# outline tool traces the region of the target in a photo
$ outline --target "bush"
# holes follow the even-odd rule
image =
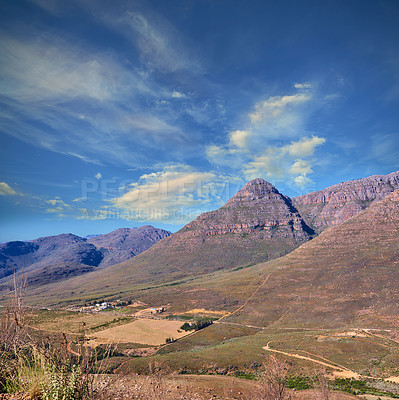
[[[291,389],[300,390],[305,390],[313,388],[313,382],[311,378],[307,376],[298,375],[300,376],[289,376],[286,382],[286,387]]]
[[[46,379],[42,386],[42,396],[43,400],[81,400],[89,397],[89,383],[81,371],[80,366],[72,365],[69,373],[65,368],[61,368],[61,371],[57,371],[56,366],[52,365],[47,368]]]
[[[198,322],[192,323],[185,322],[180,328],[181,330],[188,331],[193,330],[197,331],[202,329],[213,324],[213,320],[208,318],[202,318],[197,321]]]

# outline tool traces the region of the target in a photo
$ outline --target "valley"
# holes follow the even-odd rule
[[[285,365],[290,380],[311,382],[308,387],[320,387],[316,377],[322,373],[336,390],[372,396],[399,396],[399,292],[397,288],[399,260],[399,172],[382,177],[373,177],[341,184],[306,198],[290,200],[265,181],[258,179],[250,182],[218,210],[203,214],[176,233],[163,238],[134,258],[79,275],[49,282],[28,284],[25,299],[31,310],[29,326],[37,335],[66,335],[71,356],[113,348],[106,360],[107,370],[119,376],[133,373],[154,375],[154,368],[171,378],[171,374],[215,377],[211,387],[220,379],[261,379],[264,367],[275,357]],[[311,219],[320,205],[319,198],[323,199],[324,209],[336,209],[333,219]],[[14,294],[5,283],[2,288],[3,304]],[[303,219],[298,210],[315,203]],[[100,236],[90,241],[104,249]],[[337,196],[341,203],[333,207],[332,203]],[[365,207],[354,207],[359,201]]]

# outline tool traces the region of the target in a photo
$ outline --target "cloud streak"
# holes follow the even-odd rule
[[[105,162],[120,163],[132,166],[149,164],[151,151],[144,151],[152,148],[157,150],[161,144],[175,156],[193,145],[193,140],[179,125],[173,112],[158,112],[154,116],[154,109],[148,105],[155,104],[159,96],[170,96],[170,91],[157,84],[133,69],[125,66],[111,53],[95,53],[81,46],[71,44],[65,40],[42,33],[38,39],[12,37],[4,32],[0,39],[0,49],[4,55],[0,70],[2,78],[0,103],[3,109],[0,127],[3,132],[31,144],[97,164]],[[136,148],[137,152],[132,154],[131,148]]]
[[[3,196],[9,196],[22,195],[16,191],[12,188],[5,182],[0,182],[0,195]]]

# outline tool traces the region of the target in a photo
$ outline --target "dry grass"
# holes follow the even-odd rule
[[[46,312],[44,311],[35,314],[33,319],[34,327],[49,332],[61,332],[73,334],[74,333],[80,333],[84,330],[89,331],[98,327],[105,326],[110,323],[117,322],[122,316],[109,313],[89,313],[69,312],[55,311],[47,312],[48,316],[44,316]]]

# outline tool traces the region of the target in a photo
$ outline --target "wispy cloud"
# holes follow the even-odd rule
[[[124,13],[117,18],[110,18],[106,16],[102,16],[103,21],[109,26],[123,34],[126,38],[132,42],[139,51],[141,61],[145,64],[147,68],[158,70],[162,73],[168,73],[183,70],[193,73],[198,73],[201,69],[201,64],[184,40],[184,36],[171,24],[160,15],[153,12],[150,14],[139,11],[133,7],[126,8]]]
[[[116,56],[111,53],[96,53],[87,48],[66,41],[43,32],[41,35],[32,34],[28,37],[18,38],[3,32],[0,39],[0,49],[3,55],[3,61],[0,66],[2,117],[0,127],[3,132],[35,145],[57,152],[79,158],[85,161],[100,164],[106,162],[122,163],[132,166],[144,165],[150,162],[152,152],[143,149],[157,149],[161,145],[170,150],[171,155],[192,146],[192,139],[177,123],[173,112],[158,112],[155,116],[151,104],[155,104],[159,96],[170,96],[170,91],[120,62]],[[136,148],[136,152],[132,153],[131,148]]]
[[[4,196],[8,196],[23,195],[12,188],[5,182],[0,182],[0,195]]]

